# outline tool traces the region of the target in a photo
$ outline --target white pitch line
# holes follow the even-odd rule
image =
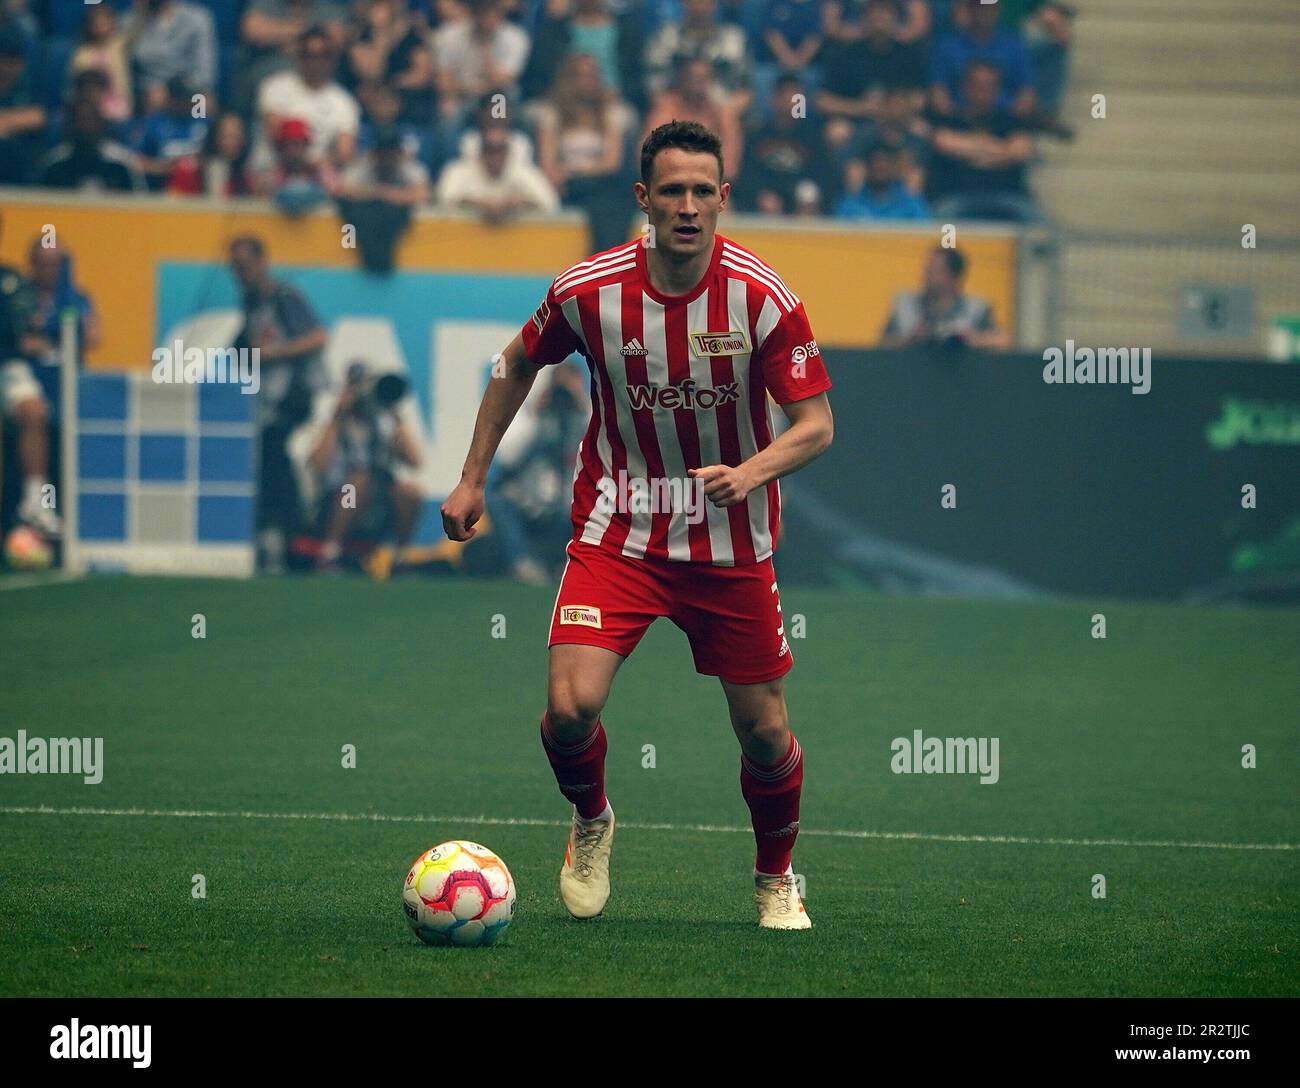
[[[22,806],[0,806],[0,815],[113,816],[157,818],[228,819],[461,824],[498,826],[568,827],[569,821],[531,818],[507,818],[483,816],[401,816],[378,813],[313,813],[195,810],[121,809],[80,807]],[[837,829],[801,828],[800,834],[804,836],[881,840],[909,840],[933,842],[1097,847],[1171,848],[1273,851],[1294,851],[1300,848],[1298,843],[1237,843],[1161,840],[1089,839],[992,835],[972,835]],[[752,834],[750,827],[688,824],[619,822],[628,830]]]
[[[0,591],[14,591],[82,581],[85,577],[79,574],[64,572],[55,572],[42,574],[12,573],[0,578]]]

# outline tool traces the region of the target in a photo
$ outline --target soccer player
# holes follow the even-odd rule
[[[790,859],[799,824],[803,754],[789,726],[782,679],[792,666],[771,559],[780,517],[778,478],[807,464],[829,447],[833,432],[829,380],[802,304],[772,269],[747,250],[715,233],[729,196],[718,137],[697,123],[674,121],[656,128],[644,141],[635,199],[648,218],[647,236],[584,260],[556,277],[537,312],[502,354],[483,398],[461,480],[441,508],[450,539],[469,540],[484,510],[484,486],[496,447],[541,369],[579,352],[591,370],[592,418],[578,453],[572,508],[573,533],[551,623],[548,698],[540,736],[562,793],[575,809],[560,881],[561,898],[572,916],[585,919],[601,913],[610,893],[609,867],[616,818],[603,788],[607,739],[601,717],[616,671],[657,617],[668,617],[687,634],[698,673],[719,676],[741,750],[741,787],[756,838],[755,897],[761,927],[804,930],[811,925],[797,890]],[[774,439],[767,394],[780,404],[791,425]]]

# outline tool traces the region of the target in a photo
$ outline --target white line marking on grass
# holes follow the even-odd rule
[[[461,824],[495,826],[568,827],[569,821],[532,818],[508,818],[484,816],[405,816],[377,813],[316,813],[192,810],[126,809],[36,806],[0,806],[0,815],[103,816],[202,819],[242,819],[316,821]],[[836,829],[800,828],[802,836],[889,840],[910,840],[932,842],[1099,847],[1172,848],[1275,851],[1293,851],[1300,848],[1298,843],[1241,843],[1158,840],[1094,839],[992,835],[973,835]],[[691,824],[619,822],[629,830],[752,834],[750,827]]]
[[[53,573],[13,573],[0,577],[0,591],[11,591],[84,581],[84,575],[62,572]]]

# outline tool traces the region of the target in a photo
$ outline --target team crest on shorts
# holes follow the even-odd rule
[[[727,332],[694,332],[689,335],[693,353],[697,357],[740,355],[750,353],[750,344],[744,331],[729,331]]]
[[[577,625],[586,626],[598,629],[602,628],[601,610],[597,607],[582,605],[561,606],[559,622],[562,625]]]

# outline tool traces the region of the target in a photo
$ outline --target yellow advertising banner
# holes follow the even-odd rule
[[[222,262],[232,238],[251,233],[265,241],[273,264],[327,268],[355,266],[358,253],[344,244],[343,226],[336,216],[323,213],[291,220],[264,202],[80,197],[70,200],[11,190],[5,195],[0,260],[23,269],[33,240],[51,231],[73,254],[75,283],[90,295],[102,318],[104,340],[88,360],[90,367],[145,367],[154,346],[157,312],[157,267],[162,262]],[[760,255],[803,300],[820,342],[827,347],[867,347],[876,343],[897,293],[919,289],[924,257],[939,241],[936,226],[880,229],[823,221],[806,224],[724,216],[719,230]],[[399,249],[399,271],[553,275],[588,256],[586,227],[576,215],[550,220],[530,220],[494,227],[465,217],[422,217],[414,223]],[[964,230],[958,242],[968,261],[967,291],[991,302],[999,325],[1015,327],[1016,245],[1015,235]],[[521,321],[528,315],[502,314],[503,320]]]

